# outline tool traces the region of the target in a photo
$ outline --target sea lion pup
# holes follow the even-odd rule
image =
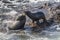
[[[11,28],[12,27],[8,27],[9,30],[17,30],[21,29],[24,30],[24,26],[26,21],[26,17],[25,14],[21,14],[23,15],[20,15],[17,19],[18,22]]]

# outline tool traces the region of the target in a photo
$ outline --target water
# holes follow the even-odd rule
[[[55,24],[56,28],[55,27],[51,28],[50,27],[48,31],[48,29],[46,30],[41,31],[43,32],[38,33],[32,32],[27,30],[23,31],[22,32],[18,30],[19,31],[14,31],[14,30],[10,32],[5,32],[7,33],[0,32],[0,40],[38,40],[36,39],[41,40],[60,40],[60,30],[59,32],[60,28],[58,31],[57,28],[58,28]],[[55,29],[56,30],[51,30],[51,29]]]

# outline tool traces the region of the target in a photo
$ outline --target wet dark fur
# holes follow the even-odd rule
[[[13,28],[10,28],[9,26],[9,30],[16,30],[23,29],[24,31],[24,26],[26,21],[26,17],[24,16],[19,16],[17,20],[18,21],[19,21],[16,25],[15,24]]]

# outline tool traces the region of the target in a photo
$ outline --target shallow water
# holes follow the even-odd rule
[[[21,36],[19,32],[19,34],[13,33],[9,34],[5,33],[0,33],[0,40],[38,40],[36,39],[41,40],[60,40],[60,32],[50,32],[46,31],[44,32],[36,34],[34,32],[33,34],[31,33],[21,34]]]

